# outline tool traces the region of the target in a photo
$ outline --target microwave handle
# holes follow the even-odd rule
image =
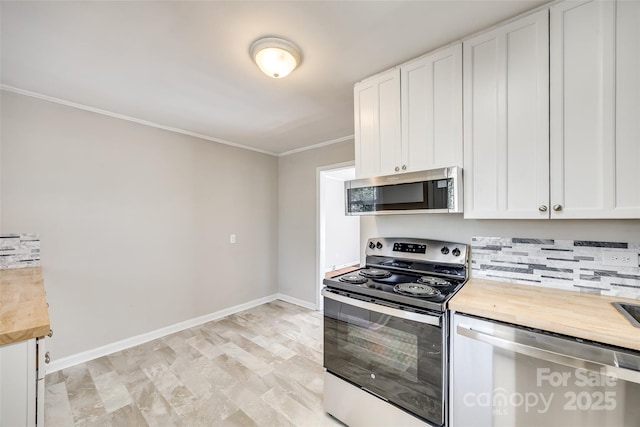
[[[502,338],[483,332],[478,331],[464,325],[458,325],[456,330],[458,334],[505,350],[521,354],[554,363],[558,363],[573,368],[587,370],[599,374],[603,373],[609,376],[639,384],[640,384],[640,371],[599,363],[562,354],[539,347],[533,346],[512,340]]]
[[[325,297],[342,303],[365,309],[370,311],[395,317],[436,326],[440,326],[440,317],[412,312],[398,309],[368,302],[329,292],[323,289],[321,294]]]

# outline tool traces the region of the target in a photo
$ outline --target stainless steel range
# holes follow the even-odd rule
[[[468,279],[468,246],[460,243],[408,238],[369,238],[366,250],[366,264],[364,268],[324,280],[324,365],[326,369],[324,394],[325,410],[349,426],[394,425],[445,425],[448,357],[448,314],[445,304]]]

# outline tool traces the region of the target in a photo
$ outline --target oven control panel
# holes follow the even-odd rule
[[[372,238],[368,240],[366,251],[366,256],[380,256],[401,258],[439,263],[466,265],[467,261],[468,245],[460,243],[422,239],[400,238]]]
[[[393,245],[393,251],[396,252],[414,253],[425,254],[427,246],[426,244],[419,244],[407,243],[395,242]]]

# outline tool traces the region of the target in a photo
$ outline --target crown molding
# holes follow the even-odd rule
[[[281,157],[297,153],[315,149],[327,146],[354,139],[354,134],[346,136],[331,140],[304,147],[292,150],[277,154],[278,157]]]
[[[0,90],[2,90],[54,103],[119,119],[176,133],[194,137],[230,146],[273,156],[279,157],[310,150],[346,141],[354,138],[353,135],[343,137],[288,151],[280,153],[276,153],[209,136],[169,126],[109,111],[66,100],[19,88],[4,84],[0,84]]]
[[[18,88],[4,84],[0,84],[0,89],[18,94],[35,98],[42,100],[67,106],[103,115],[144,125],[168,131],[198,138],[222,144],[274,156],[278,154],[267,151],[221,139],[193,132],[182,129],[164,125],[149,121],[117,113],[97,108],[74,102],[30,91]]]

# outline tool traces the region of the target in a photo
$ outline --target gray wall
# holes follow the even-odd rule
[[[316,287],[317,233],[316,224],[317,208],[316,179],[318,167],[353,161],[355,154],[353,140],[279,157],[279,237],[278,241],[279,251],[279,288],[281,293],[316,305]]]
[[[48,346],[55,358],[60,358],[277,293],[278,187],[278,161],[275,157],[182,135],[2,91],[2,151],[1,176],[2,232],[37,232],[42,240],[42,262],[54,335]],[[229,245],[229,233],[237,233],[237,244]],[[246,268],[246,260],[251,260],[251,269]]]
[[[635,242],[640,242],[640,220],[464,220],[462,214],[435,214],[427,215],[416,215],[361,216],[361,247],[364,252],[365,241],[371,237],[419,237],[455,241],[470,244],[472,236],[501,237],[525,237],[575,240],[589,240]]]

